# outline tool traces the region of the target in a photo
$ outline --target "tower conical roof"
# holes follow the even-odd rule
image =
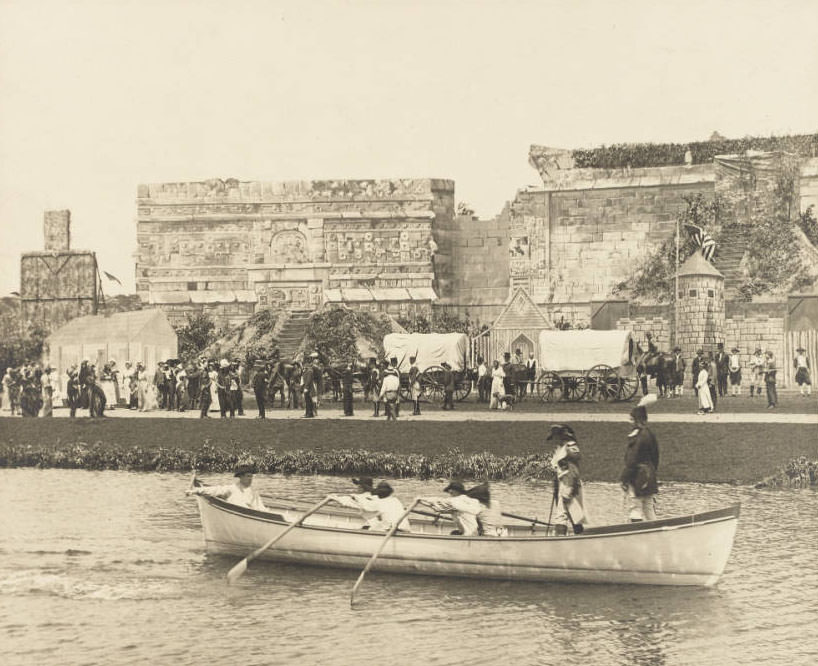
[[[711,262],[704,258],[700,251],[696,251],[683,263],[678,272],[679,277],[685,276],[700,275],[716,276],[724,279],[723,275],[719,270],[715,268]]]

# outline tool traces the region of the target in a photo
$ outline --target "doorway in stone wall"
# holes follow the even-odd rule
[[[529,353],[535,351],[535,346],[533,341],[529,337],[524,334],[519,334],[512,342],[510,350],[513,358],[519,348],[523,359],[528,359]]]

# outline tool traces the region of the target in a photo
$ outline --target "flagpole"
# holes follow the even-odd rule
[[[678,274],[679,268],[679,247],[680,223],[677,215],[676,222],[675,247],[675,287],[673,301],[675,305],[674,312],[674,346],[679,346],[678,333],[678,327],[679,313],[678,309],[679,305],[678,301],[679,297],[679,278]]]

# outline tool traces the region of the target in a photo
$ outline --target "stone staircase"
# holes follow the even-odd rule
[[[727,244],[723,241],[717,249],[713,264],[724,276],[725,280],[724,287],[724,295],[726,301],[735,298],[739,295],[738,289],[741,284],[743,277],[741,269],[741,263],[748,246],[748,237],[745,231],[731,231]]]
[[[292,310],[289,313],[278,334],[278,348],[282,359],[292,359],[299,350],[303,341],[304,340],[312,311],[308,310]]]

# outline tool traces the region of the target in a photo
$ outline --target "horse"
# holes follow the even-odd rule
[[[636,368],[642,390],[643,395],[648,394],[647,383],[648,378],[655,379],[658,397],[671,397],[679,384],[677,375],[674,366],[674,357],[672,353],[655,350],[644,351],[637,344],[637,355]]]

